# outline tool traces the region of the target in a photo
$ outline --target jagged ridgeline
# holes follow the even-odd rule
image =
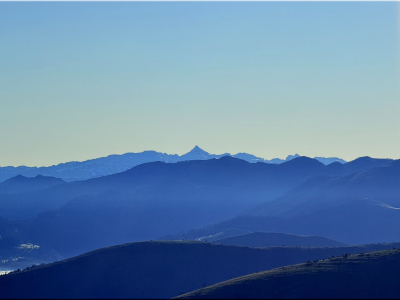
[[[50,176],[64,179],[66,181],[82,180],[109,175],[125,171],[140,164],[145,163],[159,161],[170,163],[174,163],[179,161],[196,160],[206,160],[216,158],[220,158],[223,156],[230,156],[244,160],[253,163],[260,162],[277,164],[285,162],[293,159],[299,157],[299,155],[290,155],[285,159],[280,159],[276,158],[269,161],[251,154],[245,153],[238,153],[232,156],[230,153],[218,154],[211,154],[196,146],[187,153],[182,155],[170,154],[153,151],[145,151],[138,153],[128,153],[117,155],[116,154],[80,162],[76,161],[68,162],[46,167],[29,167],[25,166],[13,167],[0,167],[0,182],[19,175],[30,177],[41,175]],[[316,157],[317,160],[325,164],[329,164],[334,162],[345,163],[342,159],[335,157],[326,158],[322,157]]]

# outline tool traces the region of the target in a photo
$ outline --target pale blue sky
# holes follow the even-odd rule
[[[14,3],[0,2],[0,166],[13,165],[42,166],[109,155],[150,150],[181,154],[198,145],[212,154],[246,152],[268,159],[296,153],[308,156],[337,156],[347,160],[363,156],[400,158],[400,87],[399,8],[396,2],[280,2],[169,2],[110,2]]]

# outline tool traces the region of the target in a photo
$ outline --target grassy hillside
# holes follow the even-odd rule
[[[97,250],[66,260],[6,275],[0,277],[0,298],[169,298],[220,282],[241,276],[287,265],[349,253],[366,252],[372,249],[386,249],[396,247],[400,247],[400,243],[389,245],[370,245],[358,247],[316,248],[285,247],[265,248],[253,248],[223,245],[200,242],[183,242],[142,242],[126,244]]]
[[[310,262],[281,268],[237,278],[182,295],[177,298],[196,298],[238,299],[247,298],[326,298],[400,298],[400,249],[390,250],[338,257],[315,262]]]
[[[289,246],[298,246],[321,247],[339,247],[348,246],[347,244],[337,241],[322,237],[316,236],[306,236],[281,233],[254,232],[252,233],[216,240],[215,243],[230,245],[244,246],[253,247],[266,247]]]

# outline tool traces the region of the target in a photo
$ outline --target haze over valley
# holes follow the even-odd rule
[[[272,232],[319,236],[350,245],[398,242],[400,235],[395,229],[399,224],[399,188],[400,164],[397,160],[363,157],[347,163],[336,162],[326,165],[315,159],[304,157],[296,157],[280,164],[253,163],[227,155],[217,158],[171,162],[156,161],[142,164],[125,171],[92,179],[69,182],[57,178],[40,175],[31,178],[19,175],[0,183],[0,214],[3,230],[2,239],[21,239],[21,243],[36,245],[43,249],[48,249],[65,258],[100,248],[128,242],[162,239],[206,241],[206,236],[224,238],[232,236],[242,236],[254,232]],[[16,259],[19,245],[10,242],[5,267]],[[280,242],[271,242],[259,247],[280,246]],[[249,246],[256,246],[249,241]],[[330,243],[324,245],[338,246]]]

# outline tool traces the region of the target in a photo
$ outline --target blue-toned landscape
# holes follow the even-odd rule
[[[353,298],[400,298],[400,131],[400,5],[394,2],[212,2],[0,2],[0,298],[150,299]]]

